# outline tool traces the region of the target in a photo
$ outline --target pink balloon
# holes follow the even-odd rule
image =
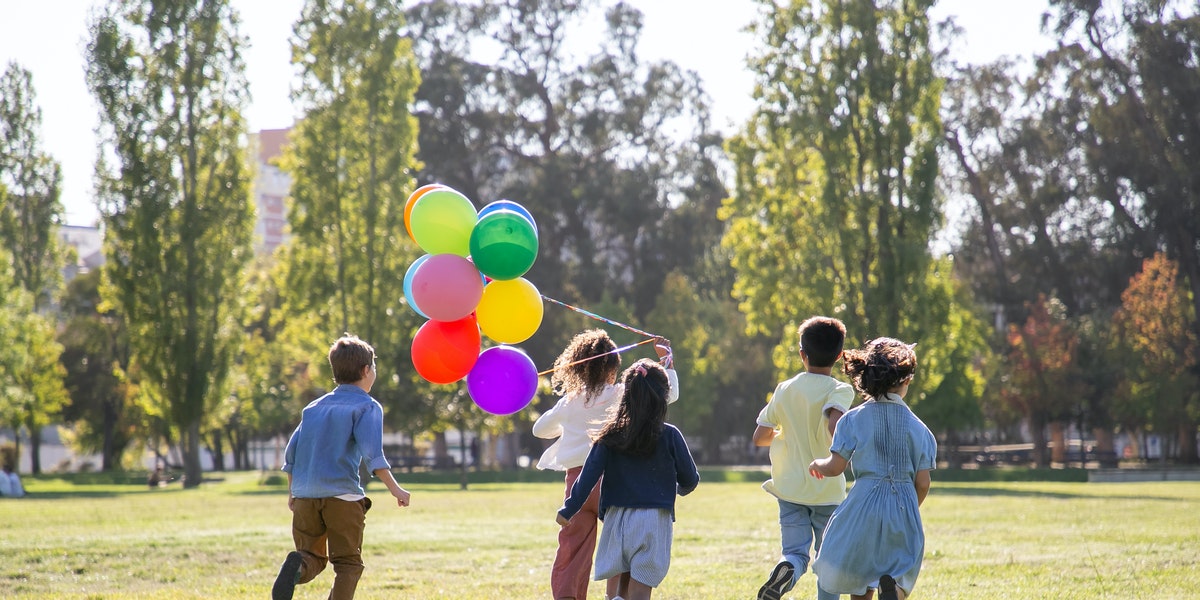
[[[414,301],[430,319],[440,321],[455,321],[470,315],[476,308],[483,294],[483,282],[479,272],[469,260],[461,256],[453,254],[441,254],[431,256],[423,263],[413,276],[412,293]]]

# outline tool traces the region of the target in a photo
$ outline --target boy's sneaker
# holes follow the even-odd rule
[[[292,600],[295,587],[300,577],[300,573],[302,564],[302,554],[296,550],[288,554],[280,569],[272,589],[272,600]]]
[[[789,562],[785,560],[777,564],[772,571],[767,581],[759,590],[757,596],[757,600],[780,600],[785,592],[790,588],[795,571],[794,566]]]
[[[880,578],[879,587],[879,600],[898,600],[897,588],[895,580],[889,575],[885,575]]]

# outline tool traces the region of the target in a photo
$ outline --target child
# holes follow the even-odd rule
[[[669,382],[666,369],[652,361],[642,358],[623,373],[623,396],[615,413],[599,434],[572,489],[555,520],[565,528],[586,503],[596,483],[601,482],[598,516],[605,523],[597,551],[595,580],[607,579],[616,585],[616,597],[631,600],[649,600],[653,588],[661,583],[669,568],[676,494],[687,495],[699,484],[699,473],[684,439],[677,428],[665,422]]]
[[[820,587],[835,592],[850,594],[852,599],[871,599],[871,588],[878,588],[880,600],[901,600],[911,593],[921,567],[924,548],[924,534],[919,508],[930,488],[930,471],[935,466],[936,440],[929,430],[902,401],[915,374],[916,357],[912,346],[890,338],[880,338],[867,343],[863,349],[846,351],[843,368],[867,402],[846,413],[836,427],[829,457],[812,461],[809,471],[816,478],[840,476],[852,458],[855,482],[844,502],[834,512],[826,530],[824,543],[813,565]]]
[[[812,317],[799,326],[800,355],[805,371],[779,384],[758,417],[752,440],[758,446],[770,446],[772,478],[763,484],[763,488],[778,500],[782,548],[782,557],[758,592],[758,600],[777,600],[794,587],[796,580],[807,570],[810,560],[810,546],[814,553],[820,550],[825,527],[835,508],[846,497],[844,476],[817,481],[807,476],[806,468],[814,458],[827,455],[835,426],[840,418],[849,408],[854,398],[852,387],[831,377],[832,368],[841,355],[846,332],[844,324],[840,320],[826,317]],[[836,600],[838,595],[823,592],[818,585],[818,600]]]
[[[531,433],[543,439],[560,438],[543,453],[538,465],[539,470],[566,470],[564,499],[569,495],[591,447],[593,439],[606,422],[609,411],[621,398],[623,387],[615,382],[621,364],[616,345],[604,330],[594,329],[577,334],[556,360],[551,382],[556,392],[562,394],[561,399],[535,422]],[[599,486],[594,486],[582,508],[581,513],[559,532],[559,544],[551,574],[551,587],[554,598],[586,600],[596,540]],[[678,397],[676,372],[672,369],[670,342],[659,337],[655,342],[655,348],[670,380],[670,389],[667,402],[674,402]]]
[[[396,483],[382,449],[382,407],[368,394],[377,377],[373,347],[355,336],[348,335],[337,340],[330,348],[328,357],[337,387],[331,392],[310,403],[303,411],[301,421],[286,446],[283,470],[288,473],[289,491],[288,506],[293,513],[291,530],[297,551],[289,553],[278,574],[272,590],[272,600],[291,600],[296,584],[311,581],[332,562],[335,575],[329,598],[333,600],[351,600],[364,567],[360,556],[366,513],[371,506],[358,477],[360,461],[365,461],[369,470],[385,483],[400,508],[409,506],[410,494]]]

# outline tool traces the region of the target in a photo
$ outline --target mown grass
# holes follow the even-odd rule
[[[190,491],[177,486],[151,491],[126,479],[26,479],[30,498],[0,501],[0,596],[7,598],[141,599],[266,598],[281,558],[291,549],[286,492],[280,485],[262,486],[258,473],[234,473]],[[933,490],[923,509],[927,537],[926,562],[913,599],[1040,598],[1200,598],[1200,482],[1094,484],[1071,482],[939,481],[936,472]],[[364,552],[367,566],[358,599],[545,598],[557,527],[552,519],[562,497],[558,481],[473,483],[463,492],[453,477],[399,477],[413,495],[413,507],[398,510],[377,483],[370,491],[376,503],[369,515]],[[778,555],[776,504],[758,486],[759,473],[708,472],[698,491],[679,500],[672,568],[655,598],[699,600],[752,597]],[[297,589],[297,599],[325,598],[333,573],[327,571],[311,584]],[[815,580],[808,574],[789,598],[811,598]],[[591,598],[602,598],[602,587],[594,584]]]

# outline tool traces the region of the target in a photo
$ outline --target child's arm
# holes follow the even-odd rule
[[[829,408],[826,412],[828,430],[831,436],[835,433],[837,423],[845,412],[837,408]]]
[[[930,469],[916,471],[914,479],[914,484],[916,491],[918,502],[918,507],[922,504],[927,495],[931,485]]]
[[[835,451],[830,456],[812,461],[809,466],[809,473],[814,477],[821,480],[825,477],[835,477],[841,475],[845,470],[849,462]]]
[[[373,470],[373,474],[379,479],[385,483],[393,497],[396,498],[399,507],[405,507],[409,505],[410,499],[410,493],[398,485],[390,469],[384,468]]]
[[[597,441],[591,448],[580,473],[558,513],[556,517],[557,524],[564,525],[580,510],[605,470],[607,458],[607,447]]]
[[[776,429],[772,427],[763,426],[758,424],[752,436],[752,441],[755,446],[760,447],[770,446],[776,434]]]

